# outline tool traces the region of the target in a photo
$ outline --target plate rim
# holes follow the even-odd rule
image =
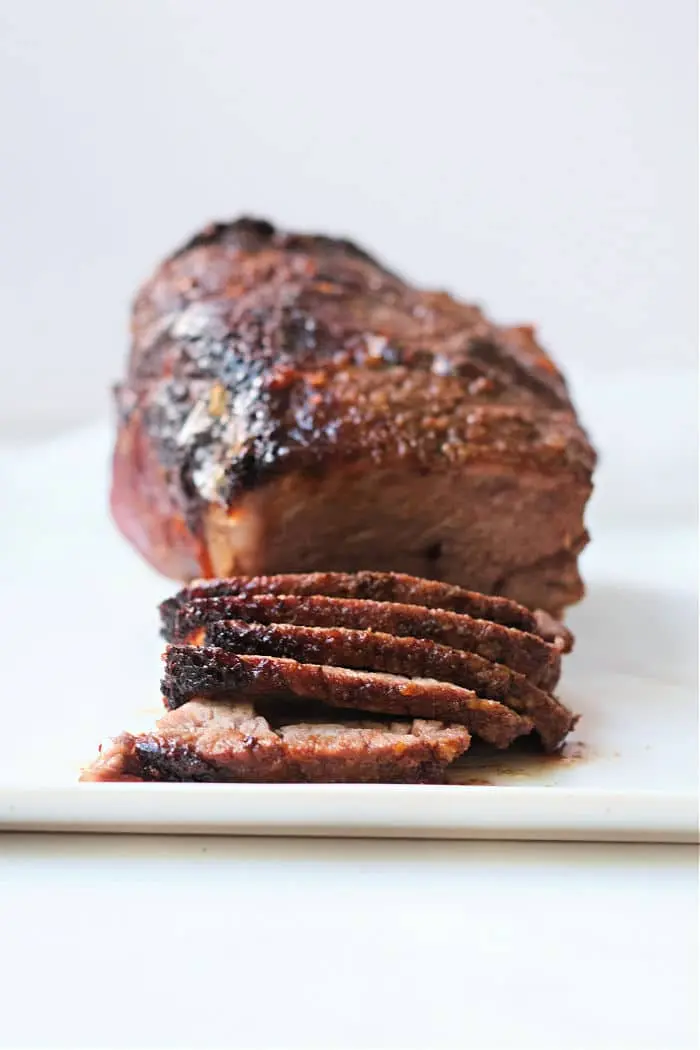
[[[638,790],[505,785],[205,784],[78,783],[71,785],[0,785],[0,830],[17,830],[208,835],[301,835],[306,836],[605,841],[699,843],[698,794],[691,791]]]

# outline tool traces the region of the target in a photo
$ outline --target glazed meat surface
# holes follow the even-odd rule
[[[117,391],[119,423],[113,470],[112,510],[119,527],[148,560],[165,574],[186,581],[198,576],[328,571],[387,570],[433,578],[486,594],[501,594],[556,615],[583,593],[576,560],[587,539],[582,514],[590,492],[595,455],[577,419],[562,376],[527,327],[506,328],[493,325],[480,310],[441,293],[417,290],[348,241],[280,232],[266,222],[246,219],[208,227],[164,263],[137,296],[133,316],[133,342],[126,378]]]

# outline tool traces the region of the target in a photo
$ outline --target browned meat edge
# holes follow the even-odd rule
[[[389,673],[410,678],[427,678],[449,683],[474,691],[482,698],[500,701],[509,707],[532,718],[536,729],[548,751],[557,748],[571,729],[574,721],[573,714],[553,697],[533,685],[523,676],[477,655],[423,640],[388,635],[380,632],[360,631],[343,628],[320,628],[281,624],[250,624],[240,621],[217,621],[204,630],[203,644],[239,654],[282,657],[302,662]]]
[[[249,655],[236,655],[215,647],[169,646],[165,655],[166,669],[162,689],[167,706],[173,709],[196,697],[319,701],[330,706],[454,722],[465,725],[484,740],[504,749],[515,739],[532,731],[533,721],[496,701],[480,698],[473,692],[451,684],[428,679],[410,679],[394,675],[301,663],[289,659]]]
[[[136,736],[126,733],[119,736],[82,775],[82,781],[335,782],[439,783],[444,780],[445,768],[469,747],[470,738],[466,727],[419,720],[408,723],[368,721],[337,725],[309,724],[286,725],[275,731],[265,719],[256,715],[250,704],[192,701],[161,719],[155,732]]]
[[[177,612],[173,633],[176,642],[184,641],[198,628],[221,619],[230,619],[262,623],[290,623],[302,626],[335,627],[377,631],[398,636],[427,639],[457,649],[474,652],[486,659],[501,663],[525,676],[534,684],[548,691],[552,690],[560,677],[561,651],[535,635],[457,613],[404,604],[315,596],[248,595],[243,597],[195,598]]]
[[[538,623],[535,615],[518,603],[502,597],[482,595],[457,586],[398,573],[362,571],[356,573],[322,572],[265,576],[241,576],[228,579],[196,581],[160,605],[164,636],[171,641],[175,618],[179,608],[195,598],[238,596],[259,594],[321,596],[366,599],[416,605],[453,611],[538,634]]]

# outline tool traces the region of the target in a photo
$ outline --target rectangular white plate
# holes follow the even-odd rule
[[[393,786],[77,784],[78,770],[95,756],[98,742],[122,730],[145,728],[158,712],[160,671],[157,603],[175,587],[148,570],[115,532],[106,513],[106,483],[110,441],[106,428],[92,429],[39,448],[0,455],[0,487],[5,511],[0,522],[3,754],[0,776],[0,828],[272,834],[693,841],[697,839],[697,550],[693,528],[633,530],[608,528],[598,535],[583,559],[590,595],[569,617],[577,638],[576,652],[566,660],[560,696],[583,716],[562,762],[505,753],[489,759],[474,753],[464,760],[456,776],[465,783],[445,787]]]

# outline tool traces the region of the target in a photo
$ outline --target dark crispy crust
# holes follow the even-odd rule
[[[218,621],[204,630],[204,644],[239,654],[282,657],[298,661],[361,670],[377,671],[412,678],[432,679],[453,684],[475,692],[482,698],[500,701],[514,710],[529,716],[548,750],[556,749],[571,729],[574,721],[572,714],[552,696],[534,686],[521,675],[472,653],[464,652],[428,641],[388,635],[380,632],[330,628],[301,627],[287,624],[250,624],[239,621]]]
[[[159,722],[155,732],[138,736],[123,734],[82,774],[82,781],[313,782],[439,783],[443,780],[446,767],[469,747],[470,737],[465,727],[418,720],[402,724],[376,720],[341,724],[285,724],[276,731],[247,704],[194,701],[166,714]]]
[[[457,586],[404,574],[362,571],[355,573],[337,573],[321,572],[298,574],[284,574],[195,581],[161,604],[160,611],[166,637],[173,626],[178,608],[197,598],[253,595],[258,594],[323,596],[365,599],[417,605],[457,612],[535,633],[539,632],[537,616],[518,603],[502,597],[483,595]]]
[[[479,551],[468,562],[477,589],[510,593],[530,603],[535,592],[553,613],[581,595],[576,559],[595,455],[575,415],[564,380],[527,327],[501,328],[488,321],[478,308],[458,302],[446,294],[416,290],[348,241],[279,232],[266,222],[245,219],[209,227],[168,260],[138,294],[133,315],[133,344],[126,381],[117,389],[119,431],[114,461],[113,512],[124,533],[159,570],[182,579],[228,570],[259,571],[301,567],[301,549],[297,544],[288,563],[269,546],[281,537],[279,502],[269,493],[286,479],[291,483],[290,498],[310,508],[299,479],[327,482],[348,470],[353,476],[386,471],[420,502],[420,478],[444,476],[455,499],[487,502],[472,534],[450,533],[443,552],[440,531],[445,509],[435,509],[388,561],[385,521],[346,566],[336,543],[317,546],[317,562],[333,568],[404,568],[417,562],[415,546],[425,533],[419,563],[434,575],[467,583],[462,543]],[[230,558],[217,558],[208,529],[212,511],[234,517],[253,494],[262,500],[245,513],[252,528],[263,523],[271,533],[243,550],[229,533]],[[485,523],[504,519],[493,503],[500,491],[513,527],[501,529],[493,543]],[[527,501],[525,488],[536,489],[545,478],[541,494]],[[326,519],[324,500],[315,525]],[[494,482],[485,493],[483,482],[487,474]]]
[[[405,604],[315,596],[248,595],[194,599],[177,611],[172,637],[179,641],[187,639],[196,629],[221,619],[230,619],[262,623],[289,623],[303,626],[336,627],[378,631],[398,636],[427,639],[456,649],[472,651],[488,660],[502,663],[526,677],[535,685],[551,691],[560,677],[561,651],[536,635],[457,613]]]
[[[533,721],[496,701],[480,698],[472,691],[444,682],[304,663],[284,658],[234,654],[216,647],[169,646],[165,655],[166,672],[161,687],[167,706],[176,708],[196,697],[320,702],[333,707],[441,720],[465,725],[483,739],[501,748],[506,747],[515,739],[532,731]]]

